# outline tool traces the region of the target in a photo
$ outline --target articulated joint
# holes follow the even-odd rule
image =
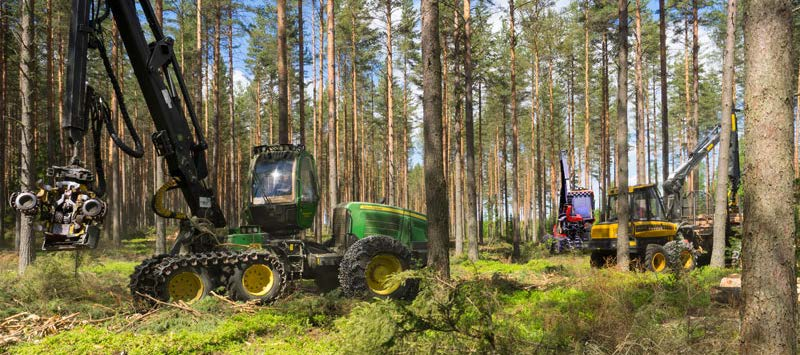
[[[164,199],[168,191],[178,188],[180,180],[177,178],[172,178],[157,190],[151,202],[151,207],[156,214],[157,215],[163,218],[172,219],[178,219],[182,220],[189,219],[187,215],[183,213],[173,211],[167,208],[164,203]]]

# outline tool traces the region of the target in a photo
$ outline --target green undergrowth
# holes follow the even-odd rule
[[[321,296],[308,281],[302,283],[286,298],[268,307],[240,307],[211,296],[192,305],[192,311],[165,306],[141,319],[131,309],[127,286],[129,274],[142,257],[119,257],[127,252],[106,256],[87,253],[80,255],[76,274],[73,253],[49,254],[38,258],[35,265],[20,278],[10,268],[0,269],[0,318],[24,311],[44,316],[80,312],[80,320],[104,319],[0,350],[0,353],[167,353],[372,354],[413,354],[488,353],[511,354],[548,353],[727,353],[737,351],[737,310],[709,302],[709,289],[731,270],[704,268],[685,274],[656,274],[590,268],[587,255],[541,256],[539,251],[525,251],[522,263],[508,263],[505,244],[494,248],[482,250],[482,260],[475,262],[453,259],[451,280],[441,280],[426,270],[407,273],[420,279],[420,293],[414,301],[345,299],[338,290]]]

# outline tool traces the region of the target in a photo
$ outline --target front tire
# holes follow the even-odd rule
[[[258,253],[250,255],[236,264],[230,278],[229,276],[227,287],[229,297],[237,301],[256,301],[260,304],[269,304],[280,298],[287,288],[287,277],[282,261],[276,256],[269,253]]]
[[[390,275],[410,269],[412,258],[412,254],[406,247],[396,240],[385,236],[370,236],[357,241],[346,251],[339,268],[339,280],[345,295],[353,297],[375,297],[401,299],[413,298],[416,293],[416,282],[410,280],[400,283],[390,279]]]

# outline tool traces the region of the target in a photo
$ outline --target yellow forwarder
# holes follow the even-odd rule
[[[654,184],[636,185],[629,188],[630,223],[629,228],[629,248],[632,260],[638,260],[650,271],[661,272],[669,268],[689,270],[694,268],[698,263],[705,264],[710,256],[713,237],[713,208],[706,207],[711,213],[699,214],[696,201],[691,201],[685,206],[681,190],[686,177],[703,160],[719,141],[721,133],[721,126],[716,126],[695,148],[689,156],[688,160],[682,164],[665,180],[660,189]],[[593,225],[587,249],[591,250],[591,264],[596,268],[613,261],[616,256],[618,227],[616,205],[619,192],[615,189],[610,189],[605,221]],[[726,224],[726,246],[730,246],[729,237],[732,233],[731,225],[739,223],[742,217],[738,212],[738,202],[736,196],[740,181],[740,172],[738,155],[738,135],[736,127],[736,116],[732,115],[731,142],[729,148],[730,153],[728,217]],[[738,253],[733,251],[729,262],[736,263]],[[659,190],[665,194],[663,200]]]

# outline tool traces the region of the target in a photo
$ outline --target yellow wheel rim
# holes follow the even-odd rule
[[[389,276],[395,273],[401,272],[403,270],[401,262],[396,256],[389,254],[379,254],[374,257],[367,266],[366,275],[367,284],[371,291],[379,295],[390,295],[400,287],[400,283],[390,281]]]
[[[682,250],[680,255],[682,267],[686,270],[691,269],[694,265],[694,260],[690,252],[686,250]]]
[[[168,283],[168,290],[169,298],[174,301],[181,301],[192,302],[201,298],[204,292],[205,287],[201,279],[199,274],[189,271],[183,271],[173,276]]]
[[[651,263],[652,270],[656,272],[660,272],[664,270],[666,267],[666,258],[664,254],[660,252],[654,254],[652,258]]]
[[[243,273],[242,282],[243,287],[246,292],[254,296],[264,296],[273,288],[274,282],[274,275],[272,270],[267,265],[261,264],[255,264],[246,268]]]

